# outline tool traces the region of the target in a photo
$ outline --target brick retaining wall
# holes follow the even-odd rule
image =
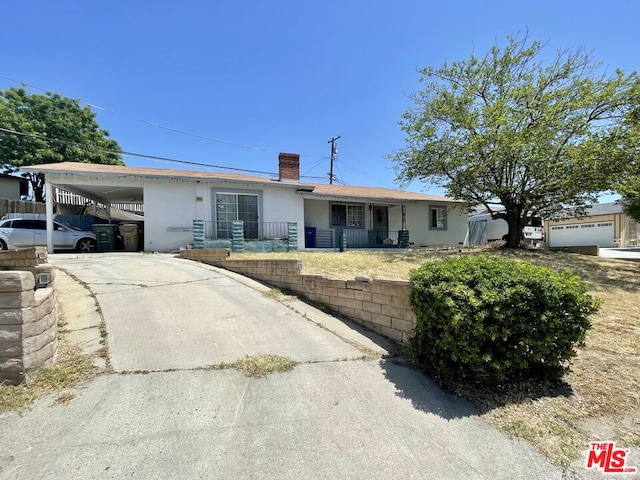
[[[276,259],[272,260],[234,260],[229,258],[230,250],[224,249],[181,250],[181,257],[214,265],[264,282],[279,288],[290,290],[303,296],[314,302],[322,304],[339,313],[389,338],[406,344],[415,329],[415,317],[409,303],[410,283],[405,281],[375,280],[358,277],[353,280],[343,280],[331,279],[318,275],[301,274],[302,264],[299,260]]]

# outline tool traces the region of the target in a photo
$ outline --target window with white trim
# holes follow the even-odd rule
[[[331,227],[341,227],[362,228],[364,225],[364,206],[361,204],[331,204]]]

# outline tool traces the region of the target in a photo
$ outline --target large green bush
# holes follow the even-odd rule
[[[587,286],[569,271],[558,273],[550,269],[523,262],[485,255],[453,258],[429,263],[411,272],[411,290],[410,301],[417,320],[415,334],[410,343],[412,352],[417,359],[431,368],[445,382],[469,382],[486,386],[531,379],[544,380],[560,378],[568,369],[568,360],[577,354],[576,348],[584,345],[585,334],[591,325],[588,317],[598,309],[599,301],[587,294]]]

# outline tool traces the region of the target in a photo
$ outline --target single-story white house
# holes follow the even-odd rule
[[[588,208],[584,216],[576,218],[571,216],[573,212],[567,211],[560,215],[560,219],[546,221],[547,242],[549,247],[590,246],[597,246],[607,248],[618,246],[638,246],[638,233],[637,222],[624,213],[621,205],[617,202],[597,204]]]
[[[44,173],[46,182],[47,211],[53,214],[52,189],[56,187],[85,197],[105,205],[116,203],[144,203],[144,251],[169,251],[193,244],[193,220],[204,220],[207,239],[231,239],[234,221],[244,221],[244,239],[279,238],[287,235],[286,225],[295,224],[299,232],[298,248],[337,248],[337,242],[345,238],[347,248],[462,246],[467,230],[468,216],[461,203],[445,197],[384,188],[305,183],[300,181],[298,154],[280,153],[279,158],[279,178],[275,179],[239,174],[145,168],[68,162],[27,167],[26,171]]]

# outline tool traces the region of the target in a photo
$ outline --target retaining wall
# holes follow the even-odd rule
[[[230,253],[228,249],[195,249],[181,251],[181,257],[221,267],[264,282],[279,288],[290,290],[299,294],[314,302],[322,304],[339,313],[389,338],[404,343],[412,336],[416,324],[414,315],[409,304],[410,284],[405,281],[380,280],[358,277],[353,280],[343,280],[331,279],[318,275],[301,274],[302,262],[298,260],[234,260],[229,258]]]
[[[0,271],[0,383],[18,384],[29,380],[38,369],[55,361],[57,353],[57,314],[55,292],[53,286],[36,289],[34,274],[27,271]]]
[[[579,246],[557,247],[549,247],[548,250],[553,251],[560,251],[568,253],[575,253],[585,255],[595,256],[599,256],[599,246],[595,245],[596,246]]]
[[[55,276],[55,269],[47,262],[48,255],[46,247],[31,247],[27,248],[14,250],[6,250],[0,251],[0,271],[7,270],[28,271],[32,273],[35,278],[37,288],[45,287],[53,283]],[[48,274],[48,281],[43,281],[46,279],[38,274],[42,273]]]

